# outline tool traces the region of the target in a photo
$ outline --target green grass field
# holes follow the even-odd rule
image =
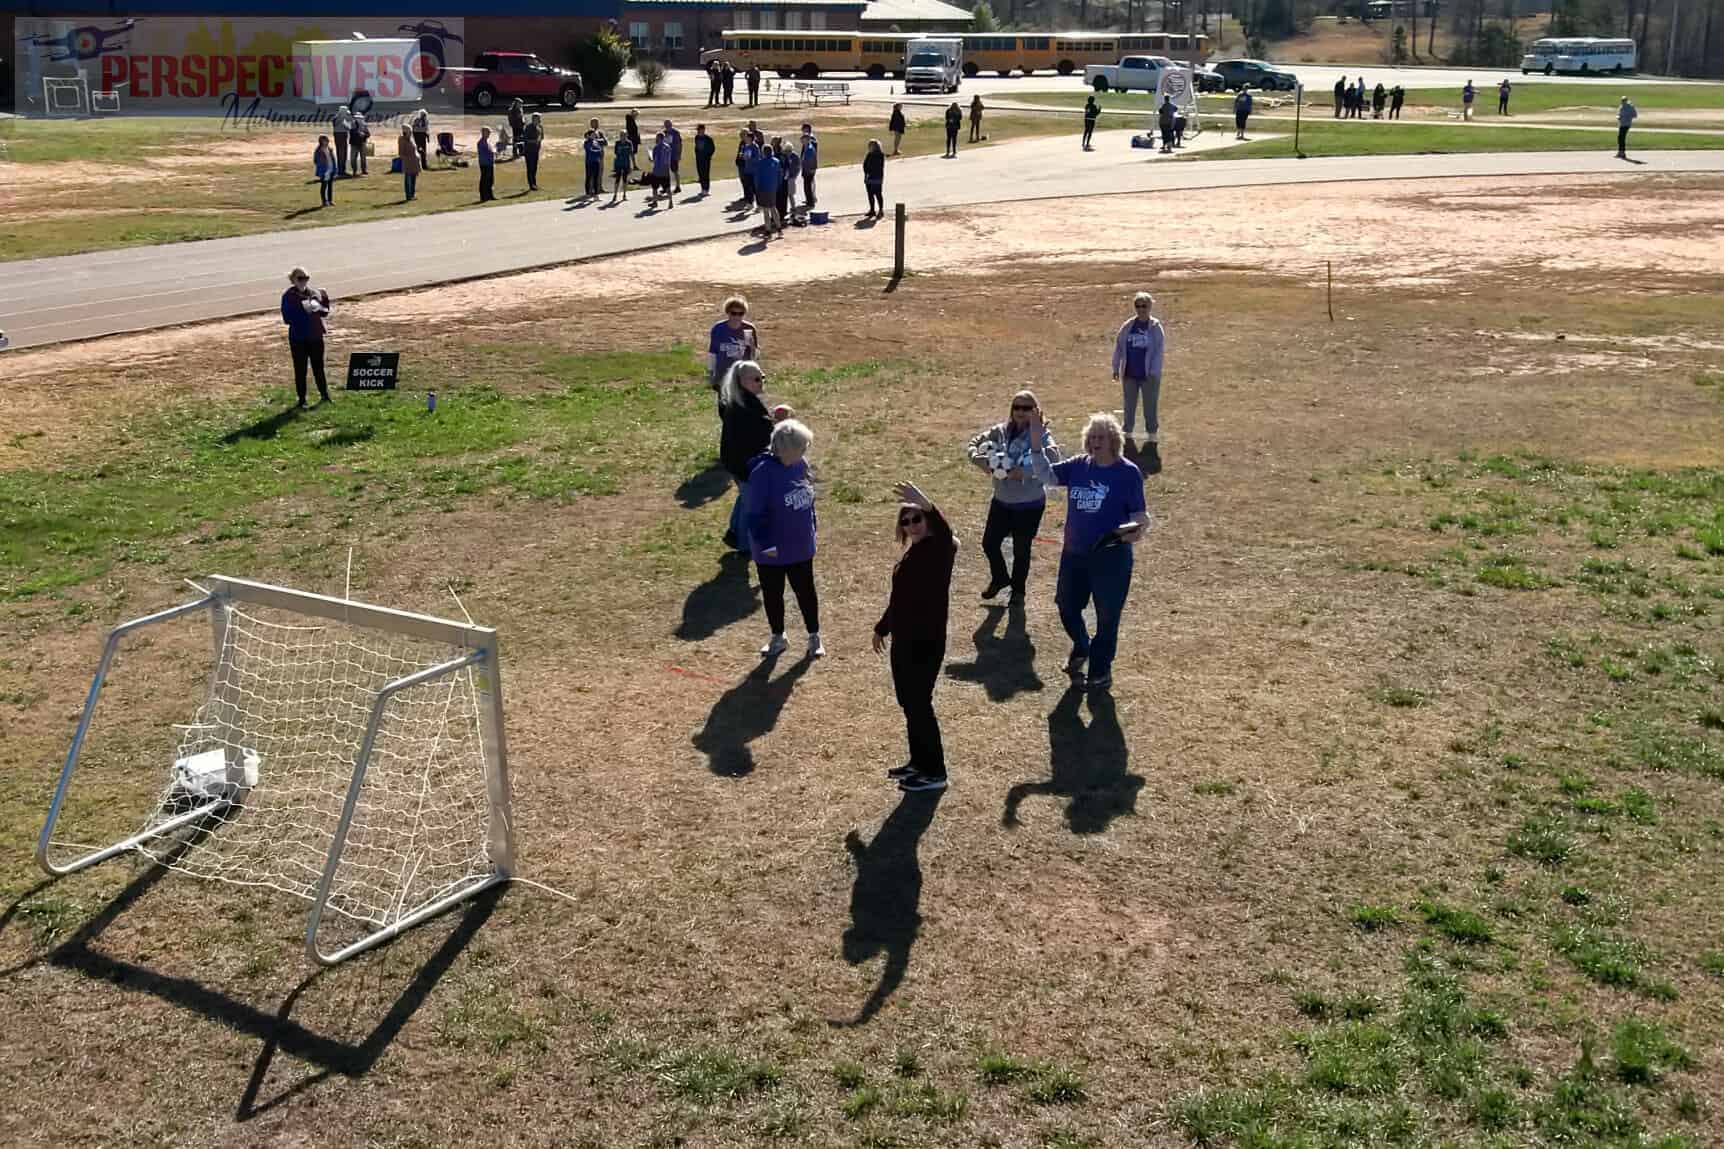
[[[1499,127],[1478,125],[1371,122],[1338,123],[1321,117],[1301,124],[1298,148],[1308,156],[1322,156],[1615,150],[1615,129],[1558,129]],[[1220,150],[1192,154],[1190,161],[1292,156],[1294,147],[1292,118],[1252,119],[1255,130],[1276,132],[1279,138],[1252,141]],[[1706,135],[1649,130],[1632,132],[1629,143],[1630,154],[1637,150],[1713,150],[1724,148],[1724,134]],[[1217,120],[1211,129],[1231,133],[1232,122]]]
[[[1724,110],[1724,84],[1699,82],[1676,84],[1622,84],[1602,82],[1595,84],[1526,82],[1515,84],[1511,96],[1510,114],[1524,115],[1555,110],[1587,109],[1614,110],[1621,96],[1627,95],[1641,112],[1683,110],[1705,111]],[[1029,91],[1012,94],[1011,99],[1028,104],[1082,108],[1089,94],[1069,91]],[[1142,92],[1108,92],[1095,95],[1104,112],[1113,111],[1142,112],[1153,109],[1150,95]],[[1408,88],[1407,108],[1460,106],[1459,87],[1450,92],[1448,88]],[[1307,88],[1304,106],[1325,108],[1325,115],[1332,107],[1332,88]],[[1477,106],[1481,116],[1494,118],[1496,103],[1495,88],[1480,86]],[[1232,95],[1203,94],[1201,108],[1206,112],[1231,108]],[[1286,108],[1291,111],[1292,93],[1253,93],[1261,106],[1265,97],[1287,101]]]

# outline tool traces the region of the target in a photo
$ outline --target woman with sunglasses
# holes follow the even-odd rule
[[[937,791],[946,788],[948,781],[939,725],[933,707],[933,695],[944,661],[951,578],[959,543],[942,514],[913,483],[904,482],[893,489],[900,501],[895,536],[904,550],[893,572],[889,604],[874,630],[872,648],[877,655],[890,643],[890,665],[897,700],[905,715],[910,756],[908,762],[887,772],[907,792]]]
[[[1032,416],[1039,412],[1039,402],[1032,391],[1022,390],[1013,396],[1008,420],[990,427],[972,438],[969,448],[972,462],[993,476],[993,493],[981,546],[990,568],[990,580],[981,597],[988,601],[1009,585],[1014,601],[1024,598],[1030,559],[1031,544],[1045,512],[1046,492],[1042,481],[1036,476],[1027,456],[1039,451],[1050,464],[1058,459],[1057,448],[1050,439],[1044,447],[1031,429]],[[1008,535],[1013,541],[1013,560],[1009,580],[1001,546]]]
[[[807,658],[825,656],[819,625],[819,604],[813,576],[813,561],[816,549],[815,493],[805,457],[813,433],[797,419],[784,419],[772,429],[769,452],[758,455],[751,463],[746,488],[748,542],[758,571],[771,636],[759,653],[772,658],[786,650],[784,588],[789,581],[808,632]]]
[[[1133,567],[1133,547],[1148,524],[1142,472],[1122,455],[1125,435],[1113,415],[1099,412],[1090,417],[1083,433],[1085,453],[1051,465],[1039,451],[1029,457],[1036,473],[1044,483],[1068,488],[1066,523],[1055,598],[1062,624],[1074,644],[1065,670],[1076,680],[1083,680],[1086,662],[1090,689],[1109,689],[1122,611],[1129,589]],[[1039,442],[1051,446],[1052,440],[1038,410],[1030,417]],[[1082,613],[1093,597],[1096,613],[1096,633],[1091,638]]]
[[[1164,330],[1160,322],[1152,316],[1153,298],[1148,291],[1139,291],[1134,298],[1134,316],[1123,323],[1118,332],[1112,359],[1112,378],[1123,387],[1124,436],[1132,437],[1139,397],[1143,399],[1146,436],[1145,468],[1149,474],[1157,474],[1162,469],[1158,449],[1158,408],[1165,340]]]
[[[726,373],[736,362],[759,359],[760,346],[758,331],[755,325],[746,318],[750,307],[742,296],[733,296],[725,300],[723,307],[725,318],[714,324],[710,331],[708,361],[710,386],[717,392]]]

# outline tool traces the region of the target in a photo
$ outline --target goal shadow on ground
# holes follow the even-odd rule
[[[95,915],[81,924],[72,936],[29,965],[44,963],[133,992],[146,994],[263,1042],[234,1114],[242,1123],[274,1108],[335,1075],[357,1079],[370,1071],[495,909],[505,887],[493,885],[447,916],[457,919],[453,930],[417,971],[373,1029],[357,1042],[315,1032],[290,1018],[296,1002],[326,974],[337,977],[356,965],[316,970],[300,982],[272,1013],[194,979],[170,975],[100,952],[92,943],[171,872],[167,865],[152,865],[135,877]],[[316,1067],[315,1071],[260,1103],[259,1099],[277,1054],[282,1052]],[[47,881],[21,896],[0,918],[0,926],[8,922],[26,901],[55,884]],[[13,967],[5,976],[26,967]]]

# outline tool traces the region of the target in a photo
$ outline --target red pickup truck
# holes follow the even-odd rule
[[[478,53],[470,67],[452,68],[446,70],[459,80],[464,98],[483,110],[489,110],[499,102],[516,99],[547,104],[554,103],[569,109],[575,108],[583,93],[582,79],[577,72],[548,65],[532,53],[491,51]]]

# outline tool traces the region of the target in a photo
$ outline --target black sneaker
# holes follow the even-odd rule
[[[1108,691],[1111,687],[1111,674],[1090,678],[1087,682],[1088,688],[1093,691]]]
[[[901,779],[899,783],[900,790],[912,793],[938,791],[948,787],[948,779],[946,775],[934,776],[915,772]]]
[[[1162,463],[1158,449],[1158,445],[1155,441],[1151,441],[1146,444],[1145,453],[1141,456],[1143,464],[1142,470],[1144,474],[1149,475],[1159,474],[1162,470]]]
[[[1087,653],[1081,654],[1075,652],[1069,656],[1064,668],[1066,673],[1074,679],[1081,679],[1084,675],[1084,668],[1088,658]]]
[[[727,529],[721,540],[724,546],[730,549],[735,550],[740,549],[738,546],[738,538],[735,532]]]
[[[889,769],[886,773],[889,779],[900,780],[911,776],[916,773],[916,767],[912,764],[906,764]]]
[[[981,599],[986,600],[992,600],[1001,590],[1006,589],[1009,584],[1004,582],[991,581],[981,593]]]

